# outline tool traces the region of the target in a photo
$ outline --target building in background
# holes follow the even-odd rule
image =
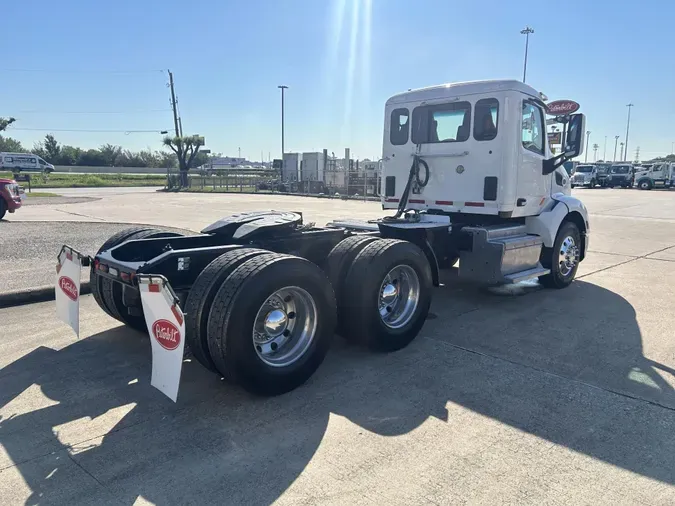
[[[283,166],[282,171],[281,178],[283,182],[294,182],[298,181],[299,177],[300,170],[300,166],[302,159],[302,155],[298,153],[284,153],[283,158]]]

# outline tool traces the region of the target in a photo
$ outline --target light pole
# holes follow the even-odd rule
[[[620,161],[624,161],[624,142],[621,142],[620,145]]]
[[[617,150],[618,140],[620,136],[618,135],[616,135],[615,138],[615,146],[614,151],[613,162],[615,162],[617,161],[616,156]]]
[[[528,57],[529,38],[529,35],[534,33],[534,30],[528,26],[526,26],[526,28],[520,31],[522,32],[519,33],[526,35],[526,40],[525,53],[524,62],[523,79],[524,84],[526,80],[527,61]]]
[[[605,136],[604,148],[603,155],[603,161],[606,162],[606,156],[607,140],[607,136]]]
[[[587,139],[586,140],[585,159],[585,164],[588,160],[589,144],[589,140],[591,132],[592,131],[587,131],[586,134]]]
[[[284,128],[285,130],[284,113],[284,93],[288,86],[284,85],[279,85],[278,88],[281,89],[281,144],[282,174],[283,174],[285,147],[285,133]]]
[[[597,161],[597,152],[599,148],[599,146],[596,142],[593,146],[594,154],[594,162]]]
[[[631,103],[630,103],[625,107],[628,107],[627,130],[626,128],[625,146],[624,157],[623,161],[626,161],[627,152],[628,150],[628,145],[629,131],[631,112],[631,108],[635,105]]]

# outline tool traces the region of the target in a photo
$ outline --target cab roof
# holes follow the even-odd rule
[[[541,100],[546,98],[536,90],[530,86],[518,80],[485,80],[481,81],[473,81],[444,84],[422,88],[400,93],[391,97],[386,104],[394,103],[411,102],[437,99],[447,97],[453,97],[476,94],[486,94],[507,91],[517,91]]]

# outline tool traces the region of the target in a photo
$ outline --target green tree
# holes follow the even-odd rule
[[[47,134],[43,143],[44,149],[46,153],[45,160],[53,164],[59,164],[60,160],[61,151],[61,147],[59,146],[58,142],[52,134]]]
[[[188,172],[193,165],[195,159],[199,152],[200,147],[204,146],[204,137],[196,135],[188,136],[164,137],[163,144],[171,149],[177,156],[180,173],[180,183],[182,187],[188,186]]]
[[[0,152],[12,152],[21,153],[26,151],[19,141],[10,137],[6,137],[0,136]]]
[[[83,151],[79,148],[68,145],[64,145],[61,147],[61,151],[59,163],[61,165],[72,166],[76,165]]]
[[[7,127],[16,121],[14,117],[10,117],[8,118],[0,118],[0,132],[6,130]]]
[[[50,161],[46,150],[44,147],[44,143],[42,142],[35,142],[31,151],[31,153],[36,155],[46,160]]]
[[[113,166],[118,165],[118,159],[122,151],[122,147],[113,145],[108,143],[103,145],[98,149],[106,161],[106,166]]]
[[[89,150],[81,152],[79,157],[77,161],[77,165],[84,166],[95,166],[97,167],[106,166],[106,159],[100,151],[96,149],[89,149]]]

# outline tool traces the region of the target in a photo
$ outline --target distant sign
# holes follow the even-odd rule
[[[571,100],[557,100],[547,104],[547,114],[554,116],[569,114],[571,114],[579,110],[580,106],[578,103]]]
[[[13,176],[16,182],[30,182],[31,180],[31,175],[29,174],[14,174]]]
[[[561,143],[561,132],[549,132],[548,135],[549,145],[560,145]]]

